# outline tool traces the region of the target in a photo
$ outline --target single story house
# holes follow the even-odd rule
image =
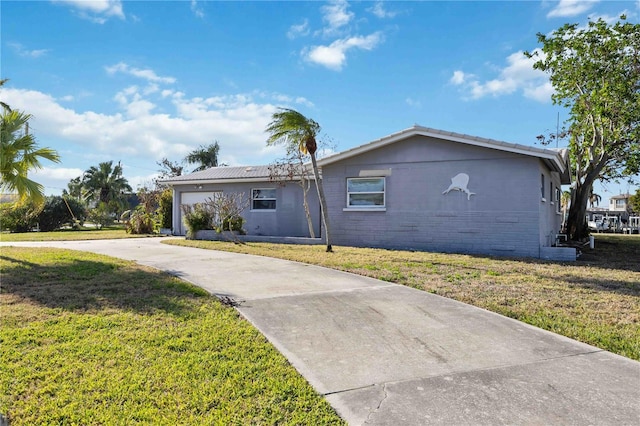
[[[575,260],[575,248],[555,247],[560,231],[562,216],[560,204],[561,185],[570,183],[567,151],[526,146],[417,126],[405,130],[319,160],[330,221],[332,244],[338,245],[528,257],[562,260]],[[220,167],[165,180],[174,190],[174,234],[185,234],[180,205],[199,202],[218,191],[244,192],[252,204],[243,214],[248,235],[279,236],[309,236],[302,201],[302,188],[294,182],[280,185],[269,180],[268,166]],[[319,203],[313,187],[309,192],[310,207],[317,236],[322,234]]]

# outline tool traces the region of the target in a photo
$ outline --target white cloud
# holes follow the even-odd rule
[[[162,77],[157,75],[153,70],[147,69],[143,69],[133,68],[126,64],[122,62],[105,68],[106,72],[110,74],[114,74],[118,72],[134,76],[140,78],[145,79],[151,82],[158,83],[163,83],[168,84],[175,83],[176,79],[173,77]]]
[[[29,111],[33,115],[32,128],[41,145],[57,149],[53,141],[73,146],[87,155],[91,153],[101,158],[124,159],[131,161],[158,161],[164,157],[181,160],[190,151],[213,140],[219,140],[221,145],[220,161],[231,165],[268,163],[281,148],[267,148],[264,130],[277,108],[276,103],[267,100],[258,102],[252,94],[241,94],[203,98],[189,98],[179,91],[167,95],[163,102],[170,101],[168,105],[161,106],[145,96],[140,88],[132,86],[118,92],[115,98],[124,111],[111,114],[98,113],[91,111],[79,112],[61,105],[52,96],[38,91],[8,88],[3,90],[3,100],[16,109]],[[157,101],[162,101],[161,94],[157,92]],[[86,169],[93,164],[79,165]]]
[[[109,18],[116,17],[121,19],[125,19],[121,0],[51,0],[55,3],[71,6],[78,16],[84,19],[87,19],[95,23],[104,24]]]
[[[66,182],[78,176],[82,175],[83,170],[77,168],[51,167],[43,167],[45,168],[35,170],[34,173],[39,176],[53,179],[62,180]]]
[[[412,98],[406,98],[405,101],[406,104],[412,107],[416,108],[420,108],[422,105],[420,101]]]
[[[23,57],[37,58],[42,56],[46,54],[50,50],[46,49],[38,49],[30,50],[25,48],[21,43],[10,42],[6,44],[15,50],[17,54]]]
[[[382,19],[385,18],[392,18],[396,16],[397,12],[386,10],[384,6],[384,2],[382,1],[376,1],[372,7],[367,9],[367,11],[371,12],[373,14],[377,17]]]
[[[512,94],[520,89],[525,97],[542,102],[549,101],[553,90],[546,74],[533,68],[533,64],[539,59],[536,58],[528,58],[520,51],[507,56],[507,66],[500,70],[498,77],[482,83],[477,76],[459,70],[455,70],[449,82],[460,87],[472,99],[478,99],[487,96],[498,96]],[[537,49],[533,51],[542,54],[541,49]]]
[[[68,189],[67,186],[68,182],[72,179],[82,175],[84,170],[76,168],[72,168],[54,167],[44,167],[40,169],[33,169],[29,174],[29,178],[39,183],[43,184],[46,195],[60,194],[63,189]]]
[[[290,39],[295,39],[295,38],[308,35],[310,31],[309,28],[309,23],[306,18],[302,23],[292,25],[287,33],[287,37]]]
[[[593,7],[599,0],[560,0],[557,6],[550,11],[547,15],[548,18],[565,17],[570,17],[578,15],[587,11]]]
[[[464,83],[466,79],[466,75],[463,71],[457,70],[455,70],[450,80],[451,83],[455,85],[460,85]]]
[[[191,2],[190,6],[191,10],[195,15],[195,16],[199,18],[203,18],[205,17],[204,10],[198,5],[198,1],[196,0],[191,0]]]
[[[383,41],[383,32],[377,31],[366,36],[353,34],[349,25],[355,17],[354,13],[349,10],[349,3],[345,0],[333,0],[321,7],[322,19],[325,27],[313,33],[313,36],[334,39],[329,44],[325,43],[311,46],[306,46],[299,51],[303,60],[320,65],[335,71],[341,71],[347,61],[347,52],[355,50],[372,50]],[[293,39],[299,35],[307,35],[310,31],[306,18],[303,23],[291,26],[287,34],[288,38]],[[392,16],[393,14],[385,11],[381,1],[367,10],[379,16]]]
[[[373,50],[383,39],[381,31],[366,36],[355,36],[337,40],[327,46],[315,46],[303,50],[302,54],[305,59],[309,61],[326,67],[336,71],[340,71],[346,62],[346,52],[352,49]]]
[[[546,81],[544,84],[536,86],[526,87],[524,89],[524,93],[525,97],[544,103],[549,101],[554,92],[553,88],[550,81]]]
[[[282,104],[287,105],[297,104],[298,105],[303,105],[310,108],[315,107],[313,103],[304,97],[294,97],[287,95],[275,92],[265,92],[257,91],[253,93],[259,97],[263,99],[269,99]]]
[[[354,13],[349,11],[348,12],[349,3],[345,0],[333,0],[327,5],[322,6],[323,20],[327,25],[323,30],[323,34],[326,36],[333,36],[340,33],[340,30],[347,25],[354,17]]]
[[[606,22],[606,23],[611,25],[614,24],[620,20],[620,16],[623,15],[629,16],[631,15],[627,10],[623,10],[623,11],[613,16],[605,14],[591,14],[588,16],[589,20],[594,21],[601,19]]]

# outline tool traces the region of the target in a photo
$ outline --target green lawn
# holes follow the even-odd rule
[[[55,424],[83,425],[94,424],[116,425],[147,424],[159,425],[338,424],[343,423],[328,404],[260,334],[232,308],[224,306],[205,291],[172,277],[128,262],[93,254],[58,249],[2,247],[0,253],[2,277],[0,292],[0,413],[9,415],[12,426]]]
[[[640,235],[624,235],[596,234],[596,250],[587,249],[577,262],[567,263],[546,262],[529,259],[512,259],[462,255],[344,247],[334,247],[335,253],[325,253],[325,246],[304,246],[262,243],[235,244],[224,242],[167,239],[166,243],[274,257],[323,266],[363,275],[420,289],[496,312],[633,359],[640,360]]]
[[[0,233],[0,241],[5,242],[36,241],[80,240],[112,239],[131,238],[135,238],[157,236],[156,234],[152,235],[147,234],[139,235],[126,233],[123,225],[116,225],[105,228],[99,230],[92,227],[87,227],[77,230],[64,230],[48,232],[36,232],[14,233],[4,232]]]

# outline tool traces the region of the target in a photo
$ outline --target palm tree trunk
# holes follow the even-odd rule
[[[315,238],[315,234],[313,224],[307,198],[307,194],[310,186],[310,181],[306,176],[301,178],[301,184],[303,192],[303,205],[308,226],[310,238]],[[304,174],[304,168],[303,171]]]
[[[330,234],[329,219],[327,210],[326,205],[326,201],[324,193],[323,186],[319,174],[316,160],[315,153],[309,152],[311,159],[313,171],[316,183],[316,186],[319,198],[321,209],[323,225],[324,225],[326,245],[326,252],[333,252],[331,243]]]

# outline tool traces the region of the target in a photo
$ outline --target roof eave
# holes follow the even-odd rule
[[[208,184],[240,183],[263,182],[267,182],[272,180],[267,177],[256,177],[254,178],[237,178],[215,179],[198,179],[176,180],[159,180],[158,183],[165,184],[170,186],[179,185],[186,185],[195,184],[199,185]]]
[[[318,160],[318,166],[324,166],[356,156],[367,152],[399,141],[414,136],[424,136],[448,140],[475,146],[490,148],[523,155],[532,156],[552,161],[556,165],[552,168],[562,174],[566,171],[566,160],[561,152],[554,151],[511,143],[449,132],[419,126],[415,126],[404,130],[376,140],[352,149]]]

